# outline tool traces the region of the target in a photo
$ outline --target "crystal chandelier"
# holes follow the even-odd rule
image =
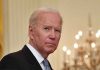
[[[81,30],[75,35],[76,43],[74,43],[74,48],[73,46],[74,50],[70,49],[72,50],[68,49],[65,45],[63,48],[64,55],[63,68],[62,70],[100,70],[100,41],[98,41],[100,38],[100,30],[99,30],[95,33],[93,32],[92,27],[91,21],[90,19],[90,15],[89,18],[89,25],[88,23],[89,29],[85,35],[87,35],[83,38],[82,39],[83,35],[83,32]],[[75,56],[71,58],[71,55]],[[74,52],[74,53],[71,52],[75,51]]]

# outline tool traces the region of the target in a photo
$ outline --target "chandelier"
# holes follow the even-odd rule
[[[83,37],[83,32],[81,30],[75,35],[76,43],[75,41],[74,45],[73,49],[74,47],[73,51],[71,48],[71,51],[68,47],[64,46],[63,49],[64,55],[63,59],[64,57],[63,62],[63,69],[61,70],[100,70],[100,39],[99,41],[100,37],[100,30],[98,30],[95,34],[93,30],[92,31],[92,26],[91,22],[90,17],[89,15],[89,25],[88,23],[89,29],[88,28],[87,33],[85,33],[85,37]]]

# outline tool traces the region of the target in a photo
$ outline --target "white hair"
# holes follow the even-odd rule
[[[31,24],[35,24],[37,20],[40,13],[43,12],[51,12],[56,13],[60,16],[61,20],[61,24],[62,22],[62,18],[60,14],[56,9],[43,7],[41,8],[40,8],[34,11],[30,17],[29,22]]]

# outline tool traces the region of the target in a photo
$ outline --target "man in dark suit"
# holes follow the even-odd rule
[[[62,26],[62,18],[58,11],[55,10],[50,8],[40,8],[33,13],[32,14],[29,21],[29,27],[28,31],[29,39],[29,43],[28,43],[22,48],[23,49],[13,53],[11,53],[3,57],[1,61],[0,62],[0,70],[52,70],[52,68],[49,62],[47,60],[45,65],[45,63],[44,60],[47,59],[48,55],[54,52],[56,49],[58,45],[60,39]],[[46,66],[47,63],[48,67]]]

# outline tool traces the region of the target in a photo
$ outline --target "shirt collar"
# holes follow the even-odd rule
[[[30,44],[26,44],[29,49],[35,57],[39,63],[40,65],[44,59],[40,53],[32,46]]]

